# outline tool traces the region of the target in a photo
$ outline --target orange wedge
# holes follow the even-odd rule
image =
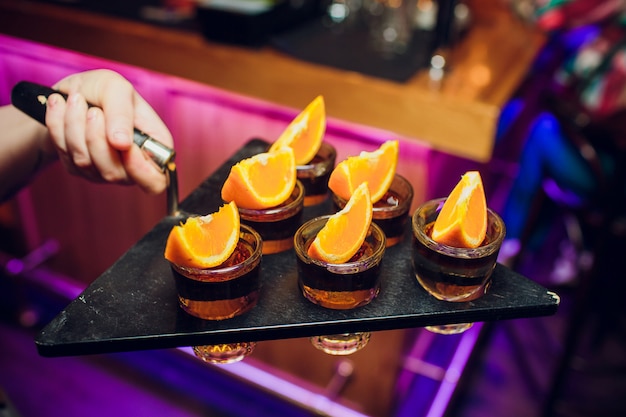
[[[384,142],[377,150],[370,152],[362,152],[357,156],[348,157],[337,165],[331,174],[328,185],[331,190],[338,196],[347,201],[358,186],[364,182],[368,182],[372,202],[375,203],[383,197],[389,188],[395,175],[397,166],[399,147],[398,140]]]
[[[350,260],[358,251],[362,245],[368,233],[372,219],[372,204],[367,183],[363,183],[355,191],[343,209],[330,217],[309,247],[307,252],[310,257],[330,263],[344,263]]]
[[[309,163],[315,156],[319,150],[325,133],[326,125],[325,104],[322,96],[318,96],[300,113],[296,116],[279,137],[271,146],[269,151],[272,152],[282,147],[288,146],[294,149],[295,160],[297,165],[303,165]]]
[[[182,266],[203,269],[219,266],[227,260],[234,251],[239,241],[240,223],[239,212],[236,203],[232,202],[223,206],[216,212],[205,216],[188,218],[185,223],[173,227],[168,237],[164,255],[167,260],[177,265]]]
[[[439,243],[454,247],[469,248],[475,248],[480,246],[485,238],[487,226],[487,207],[484,189],[480,173],[476,171],[468,171],[463,175],[446,200],[435,222],[432,233],[432,239]]]
[[[222,199],[227,202],[234,201],[238,207],[249,209],[263,209],[277,206],[287,200],[294,190],[296,183],[296,167],[293,150],[287,146],[273,152],[261,153],[241,161],[233,166],[221,190]]]

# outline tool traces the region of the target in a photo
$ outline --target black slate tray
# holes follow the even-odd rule
[[[410,263],[410,230],[400,244],[387,249],[382,266],[382,288],[379,297],[370,304],[355,310],[343,311],[328,310],[312,304],[304,299],[298,291],[294,250],[262,257],[262,289],[258,305],[246,315],[219,322],[205,321],[189,316],[178,307],[174,282],[168,262],[163,257],[165,242],[171,227],[180,221],[180,217],[168,216],[159,223],[45,327],[36,337],[36,346],[41,356],[66,356],[166,348],[245,341],[258,341],[360,331],[375,331],[443,324],[534,317],[555,314],[559,304],[558,296],[526,278],[501,265],[497,266],[493,276],[493,283],[487,295],[478,300],[465,303],[450,303],[437,300],[425,292],[415,280]],[[254,138],[249,142],[184,200],[180,206],[183,212],[204,214],[217,210],[221,204],[220,191],[231,165],[240,160],[267,149],[268,143]],[[332,211],[331,202],[304,209],[306,219]]]

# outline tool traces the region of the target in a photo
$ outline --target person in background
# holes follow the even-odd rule
[[[94,181],[120,184],[136,184],[147,193],[158,194],[165,190],[167,183],[166,175],[133,143],[133,128],[137,128],[169,147],[174,147],[171,133],[152,107],[139,95],[130,82],[118,73],[108,70],[93,70],[70,75],[60,81],[52,87],[67,94],[67,101],[59,94],[52,94],[47,101],[46,126],[42,125],[11,105],[0,106],[0,202],[5,201],[17,192],[44,168],[58,159],[69,173]],[[88,107],[87,102],[95,106]]]
[[[603,70],[595,72],[609,50],[626,37],[626,0],[552,0],[538,2],[536,24],[554,36],[559,36],[565,49],[570,52],[555,75],[554,83],[557,88],[565,89],[575,76],[594,75],[580,93],[579,101],[589,110],[597,114],[610,114],[626,107],[626,42],[610,59],[609,65]],[[511,265],[521,249],[520,240],[532,210],[535,199],[541,189],[544,179],[550,178],[563,189],[569,190],[582,199],[591,198],[598,185],[589,165],[565,133],[557,117],[549,111],[542,111],[535,118],[523,145],[519,163],[519,169],[501,214],[507,227],[507,238],[502,247],[499,261]],[[535,250],[541,247],[547,234],[552,219],[546,219],[545,216],[525,249]],[[498,129],[498,142],[520,106],[520,102],[513,100],[503,112]],[[611,153],[598,148],[597,153],[605,175],[610,176],[616,167]]]

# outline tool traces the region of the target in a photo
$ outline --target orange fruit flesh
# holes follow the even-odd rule
[[[307,250],[308,255],[312,258],[335,264],[347,262],[358,252],[364,242],[370,227],[372,219],[372,204],[367,183],[363,183],[356,190],[344,208],[330,217]]]
[[[296,116],[270,148],[269,152],[273,152],[282,147],[287,146],[291,147],[294,151],[295,160],[297,165],[304,165],[310,162],[315,156],[319,150],[325,133],[326,123],[325,104],[322,96],[318,96],[300,113]]]
[[[231,202],[222,206],[217,212],[205,216],[188,218],[185,223],[173,227],[168,237],[164,255],[167,260],[179,266],[203,269],[219,266],[227,260],[233,253],[239,241],[240,221],[238,209],[235,203]]]
[[[331,174],[328,185],[331,190],[338,196],[345,200],[348,200],[356,188],[364,182],[368,183],[372,202],[375,203],[381,199],[389,189],[395,175],[397,166],[399,147],[398,140],[384,142],[377,150],[370,152],[362,152],[357,156],[348,157],[337,165]]]
[[[432,239],[439,243],[460,248],[475,248],[480,246],[485,239],[487,227],[487,207],[484,189],[480,174],[476,171],[469,171],[463,175],[446,200],[435,222],[432,232]]]
[[[277,206],[287,200],[294,190],[296,183],[296,167],[293,151],[289,146],[272,152],[258,154],[239,162],[233,166],[221,190],[222,199],[227,202],[234,201],[238,207],[249,209],[263,209]]]

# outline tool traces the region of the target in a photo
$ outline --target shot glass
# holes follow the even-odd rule
[[[380,227],[373,223],[364,243],[358,253],[349,262],[338,264],[332,264],[309,257],[307,253],[308,248],[318,233],[324,226],[330,216],[326,215],[309,220],[298,229],[294,237],[294,248],[296,253],[298,276],[298,285],[304,297],[311,302],[325,308],[337,310],[347,310],[357,308],[368,304],[377,297],[380,291],[380,270],[386,246],[385,234]],[[312,344],[317,348],[329,354],[336,355],[345,355],[353,353],[363,348],[369,340],[370,335],[366,332],[311,337]]]
[[[402,241],[406,231],[409,220],[409,212],[412,202],[414,194],[413,188],[409,181],[400,175],[396,174],[386,194],[377,202],[373,205],[373,222],[377,224],[384,232],[386,236],[386,246],[390,247]],[[338,209],[343,209],[348,202],[334,193],[332,193],[333,202]]]
[[[249,209],[239,208],[241,222],[251,227],[258,232],[263,241],[263,254],[270,254],[277,253],[291,249],[293,246],[293,236],[302,223],[302,217],[305,193],[303,184],[297,179],[296,185],[292,194],[285,202],[278,206],[265,209]]]
[[[329,194],[328,181],[336,162],[336,149],[330,144],[326,142],[322,142],[320,149],[312,161],[307,164],[297,166],[297,177],[302,183],[305,190],[304,205],[306,207],[319,204],[323,202],[327,199]]]
[[[414,272],[418,282],[426,291],[437,299],[452,302],[467,302],[480,298],[487,292],[491,282],[492,273],[496,265],[497,257],[506,232],[504,223],[498,214],[488,208],[488,221],[486,237],[482,245],[476,248],[457,248],[435,242],[431,237],[432,227],[445,201],[445,197],[428,201],[419,206],[415,211],[412,217],[412,260]],[[471,323],[457,324],[427,327],[433,332],[446,334],[459,333],[471,327]]]
[[[263,243],[261,237],[254,229],[242,224],[240,228],[240,235],[238,244],[233,254],[222,265],[212,268],[202,269],[185,267],[171,263],[177,291],[179,304],[182,310],[195,317],[205,320],[223,320],[244,314],[249,311],[257,304],[260,288],[260,267]],[[254,343],[248,343],[248,348],[242,350],[240,346],[227,344],[200,346],[194,347],[194,352],[205,361],[216,363],[225,363],[234,362],[242,359],[249,354],[254,347]]]
[[[195,355],[202,360],[209,363],[218,364],[227,364],[237,362],[243,359],[251,354],[256,346],[256,342],[239,342],[241,343],[211,345],[195,346],[192,349]]]

